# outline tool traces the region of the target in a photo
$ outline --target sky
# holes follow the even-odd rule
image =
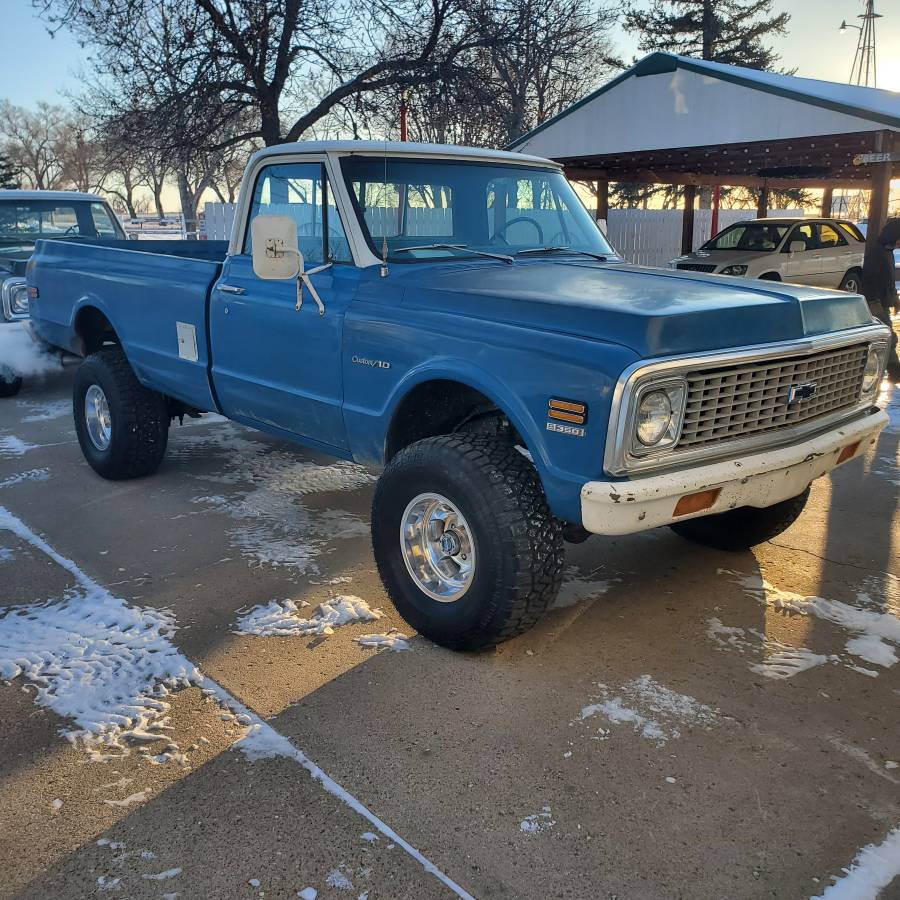
[[[68,33],[61,32],[52,38],[34,12],[31,0],[0,0],[0,99],[8,99],[16,105],[33,106],[39,101],[65,103],[65,93],[78,91],[77,72],[83,68],[86,53]],[[775,0],[776,9],[789,12],[792,16],[788,33],[772,42],[781,57],[781,67],[796,68],[799,76],[842,82],[848,79],[858,36],[856,31],[839,32],[843,18],[852,23],[865,6],[861,0]],[[876,11],[883,14],[876,27],[878,58],[878,87],[900,92],[900,0],[876,0]],[[621,58],[630,59],[638,53],[634,39],[617,27],[611,35]]]
[[[31,106],[39,101],[60,102],[65,91],[77,88],[76,75],[86,54],[66,32],[51,37],[35,15],[30,0],[0,0],[0,95],[19,105]],[[773,42],[782,57],[782,66],[797,69],[797,75],[833,81],[847,81],[857,38],[856,31],[838,32],[842,18],[853,22],[865,5],[859,0],[776,0],[775,7],[791,13],[790,33]],[[875,9],[885,15],[876,25],[879,56],[879,87],[900,91],[900,2],[896,0],[877,0]],[[627,59],[638,53],[633,38],[616,29],[612,35],[620,54]]]

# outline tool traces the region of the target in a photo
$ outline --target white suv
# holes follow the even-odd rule
[[[796,218],[768,218],[739,222],[725,229],[693,253],[676,258],[669,263],[670,268],[835,288],[855,293],[860,291],[865,238],[857,226],[843,220]]]

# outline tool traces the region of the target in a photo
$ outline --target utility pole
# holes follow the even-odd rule
[[[877,87],[877,65],[875,31],[875,20],[884,17],[875,11],[875,0],[865,0],[865,12],[856,17],[864,22],[861,26],[849,23],[845,20],[841,23],[840,32],[846,32],[848,28],[854,28],[860,32],[850,76],[849,83],[862,86]]]

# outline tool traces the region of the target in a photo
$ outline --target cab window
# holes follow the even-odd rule
[[[289,163],[263,167],[257,177],[244,240],[243,253],[252,253],[251,223],[257,215],[281,215],[291,217],[297,223],[298,249],[303,255],[305,263],[310,266],[330,262],[352,262],[346,235],[321,163]]]
[[[804,250],[813,250],[816,246],[816,228],[814,224],[809,223],[796,226],[791,232],[782,252],[790,252],[791,244],[795,242],[801,242],[805,245]]]

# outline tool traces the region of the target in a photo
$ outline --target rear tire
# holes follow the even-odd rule
[[[840,290],[855,294],[860,293],[862,285],[862,272],[855,268],[848,271],[844,276],[839,286]]]
[[[744,507],[719,514],[687,520],[670,526],[678,535],[692,542],[730,552],[746,551],[779,535],[790,527],[802,513],[810,495],[810,486],[800,495],[766,508]]]
[[[73,392],[73,409],[77,435],[85,459],[98,474],[110,480],[123,480],[141,477],[152,473],[159,467],[166,450],[169,420],[165,396],[141,386],[120,347],[108,347],[90,355],[82,362],[75,376]]]
[[[393,603],[406,621],[422,635],[453,650],[475,650],[489,647],[531,629],[554,601],[560,586],[564,554],[561,523],[551,515],[536,469],[506,439],[472,434],[455,434],[421,440],[398,453],[380,476],[373,503],[372,528],[374,552],[380,576]],[[472,570],[455,590],[431,581],[432,593],[428,591],[429,550],[421,551],[416,534],[433,536],[432,550],[440,544],[424,519],[418,528],[416,514],[431,498],[446,511],[452,509],[449,519],[438,517],[444,536],[458,528],[462,535],[461,547],[468,548]],[[457,534],[451,534],[450,545],[461,546]]]
[[[10,369],[6,366],[0,366],[0,398],[7,398],[15,396],[19,393],[22,385],[22,378],[18,376]]]

